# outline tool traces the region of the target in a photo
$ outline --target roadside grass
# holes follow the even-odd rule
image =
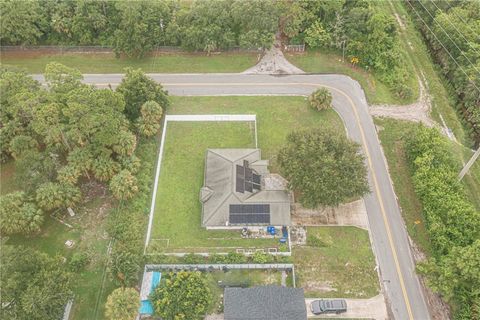
[[[412,99],[401,99],[397,97],[389,90],[387,86],[378,79],[374,73],[366,71],[360,67],[355,67],[348,63],[347,57],[343,63],[342,56],[335,52],[327,50],[317,50],[309,49],[304,53],[285,53],[285,57],[292,63],[308,73],[334,73],[347,75],[359,82],[364,91],[369,104],[407,104],[413,102],[418,98],[419,90],[418,85],[415,78],[410,79],[409,85],[413,91]]]
[[[422,205],[415,192],[411,174],[406,157],[405,145],[403,140],[416,125],[415,123],[411,122],[388,119],[383,119],[375,118],[374,121],[379,129],[378,133],[387,162],[390,176],[393,182],[394,188],[409,235],[417,246],[429,257],[431,254],[431,246],[422,212]]]
[[[406,10],[402,1],[393,1],[383,2],[379,1],[378,4],[384,6],[386,10],[397,13],[405,26],[405,30],[399,27],[401,42],[416,70],[421,71],[424,75],[432,101],[432,109],[431,116],[440,124],[442,124],[440,115],[442,116],[446,124],[453,132],[455,136],[459,141],[467,146],[471,146],[472,142],[465,131],[459,116],[455,108],[455,103],[454,99],[450,97],[451,93],[446,89],[448,85],[441,77],[441,70],[432,60],[420,33],[416,30],[415,26]]]
[[[425,225],[424,218],[422,214],[422,205],[415,193],[410,170],[406,159],[405,146],[403,140],[417,124],[411,122],[389,119],[385,119],[375,118],[375,123],[379,128],[379,136],[388,164],[390,173],[406,225],[409,235],[420,248],[428,257],[431,253],[431,248]],[[480,163],[477,161],[463,180],[466,193],[470,200],[479,211],[480,209]],[[457,163],[458,172],[473,154],[472,150],[456,143],[451,142],[451,152]],[[419,220],[419,224],[414,223]]]
[[[297,287],[304,287],[306,297],[315,297],[369,298],[375,296],[380,292],[378,276],[375,270],[376,263],[370,243],[368,231],[354,227],[307,227],[307,246],[296,246],[292,249],[297,283]]]
[[[43,73],[45,69],[46,64],[53,61],[61,63],[70,67],[76,68],[83,73],[123,73],[125,67],[140,68],[147,73],[210,73],[233,72],[241,72],[255,65],[257,61],[257,53],[221,53],[208,56],[199,54],[177,53],[163,53],[141,59],[118,58],[112,53],[75,53],[53,54],[41,54],[33,52],[24,53],[20,52],[2,52],[0,57],[2,65],[8,65],[20,67],[25,69],[30,73]]]

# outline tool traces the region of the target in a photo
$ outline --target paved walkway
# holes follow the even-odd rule
[[[345,299],[347,303],[347,312],[340,314],[330,314],[320,315],[316,316],[311,313],[310,304],[313,300],[318,300],[313,298],[307,298],[305,299],[307,310],[307,314],[308,318],[328,318],[332,319],[339,318],[343,319],[347,318],[362,319],[369,319],[384,320],[388,319],[387,311],[384,296],[381,294],[369,299]]]

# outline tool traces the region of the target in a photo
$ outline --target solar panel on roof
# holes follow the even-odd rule
[[[238,177],[237,176],[236,183],[236,192],[244,193],[245,189],[245,182],[243,178],[242,179]]]
[[[239,165],[236,165],[236,191],[243,193],[246,191],[251,192],[255,189],[256,190],[261,190],[261,176],[254,173],[252,169],[248,167],[248,161],[243,159],[243,166]],[[243,184],[243,186],[240,185]]]
[[[229,220],[230,224],[270,224],[270,214],[230,214],[230,216]]]
[[[269,214],[270,212],[270,205],[268,204],[230,204],[229,209],[229,213],[232,214]]]

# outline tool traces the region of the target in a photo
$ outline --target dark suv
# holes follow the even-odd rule
[[[321,300],[316,300],[312,301],[310,307],[313,314],[318,315],[318,314],[333,313],[339,314],[347,311],[347,305],[345,300],[343,299],[323,299]]]

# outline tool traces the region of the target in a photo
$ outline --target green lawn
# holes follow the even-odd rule
[[[24,68],[31,73],[43,73],[47,63],[54,61],[79,69],[83,73],[122,73],[125,67],[142,68],[145,72],[156,73],[198,73],[241,72],[256,64],[257,60],[257,53],[222,53],[209,56],[201,54],[188,54],[184,53],[160,54],[156,56],[148,57],[141,59],[115,58],[114,54],[106,53],[98,53],[94,54],[88,53],[43,54],[31,53],[27,55],[21,53],[7,53],[3,52],[1,55],[1,63],[4,65],[11,65]]]
[[[252,123],[170,122],[168,125],[158,189],[153,226],[152,239],[169,239],[151,241],[150,252],[180,251],[194,252],[211,251],[250,247],[278,247],[278,241],[273,239],[242,239],[238,231],[208,231],[201,227],[201,205],[198,199],[198,193],[203,183],[204,171],[204,158],[207,147],[254,147],[254,134]],[[278,151],[285,141],[287,134],[296,129],[330,126],[344,132],[343,125],[337,114],[333,111],[318,112],[308,108],[304,99],[300,97],[172,97],[172,104],[168,111],[169,114],[212,114],[216,113],[235,114],[257,114],[257,119],[259,147],[262,151],[262,157],[271,161],[271,171],[278,171],[275,159]]]
[[[376,264],[370,244],[368,231],[354,227],[307,227],[307,246],[293,247],[293,258],[297,283],[297,287],[304,288],[306,297],[333,297],[356,298],[371,298],[379,293],[379,282],[377,273],[374,269]]]
[[[304,54],[294,53],[286,53],[285,56],[289,61],[306,72],[315,73],[334,73],[347,75],[359,82],[365,92],[367,99],[370,104],[407,104],[415,101],[418,97],[418,84],[413,76],[409,84],[414,93],[411,99],[406,100],[402,100],[398,98],[389,90],[387,86],[377,79],[374,74],[359,67],[354,67],[346,60],[342,63],[342,56],[334,52],[315,50],[307,50]]]
[[[288,134],[293,131],[302,129],[330,127],[342,133],[345,133],[343,122],[335,111],[329,110],[318,112],[308,107],[305,98],[301,97],[276,97],[272,96],[244,97],[239,96],[219,97],[171,97],[172,105],[167,112],[171,114],[257,114],[258,138],[258,145],[262,152],[262,158],[270,160],[270,170],[277,173],[279,169],[276,162],[276,155],[285,142]]]

